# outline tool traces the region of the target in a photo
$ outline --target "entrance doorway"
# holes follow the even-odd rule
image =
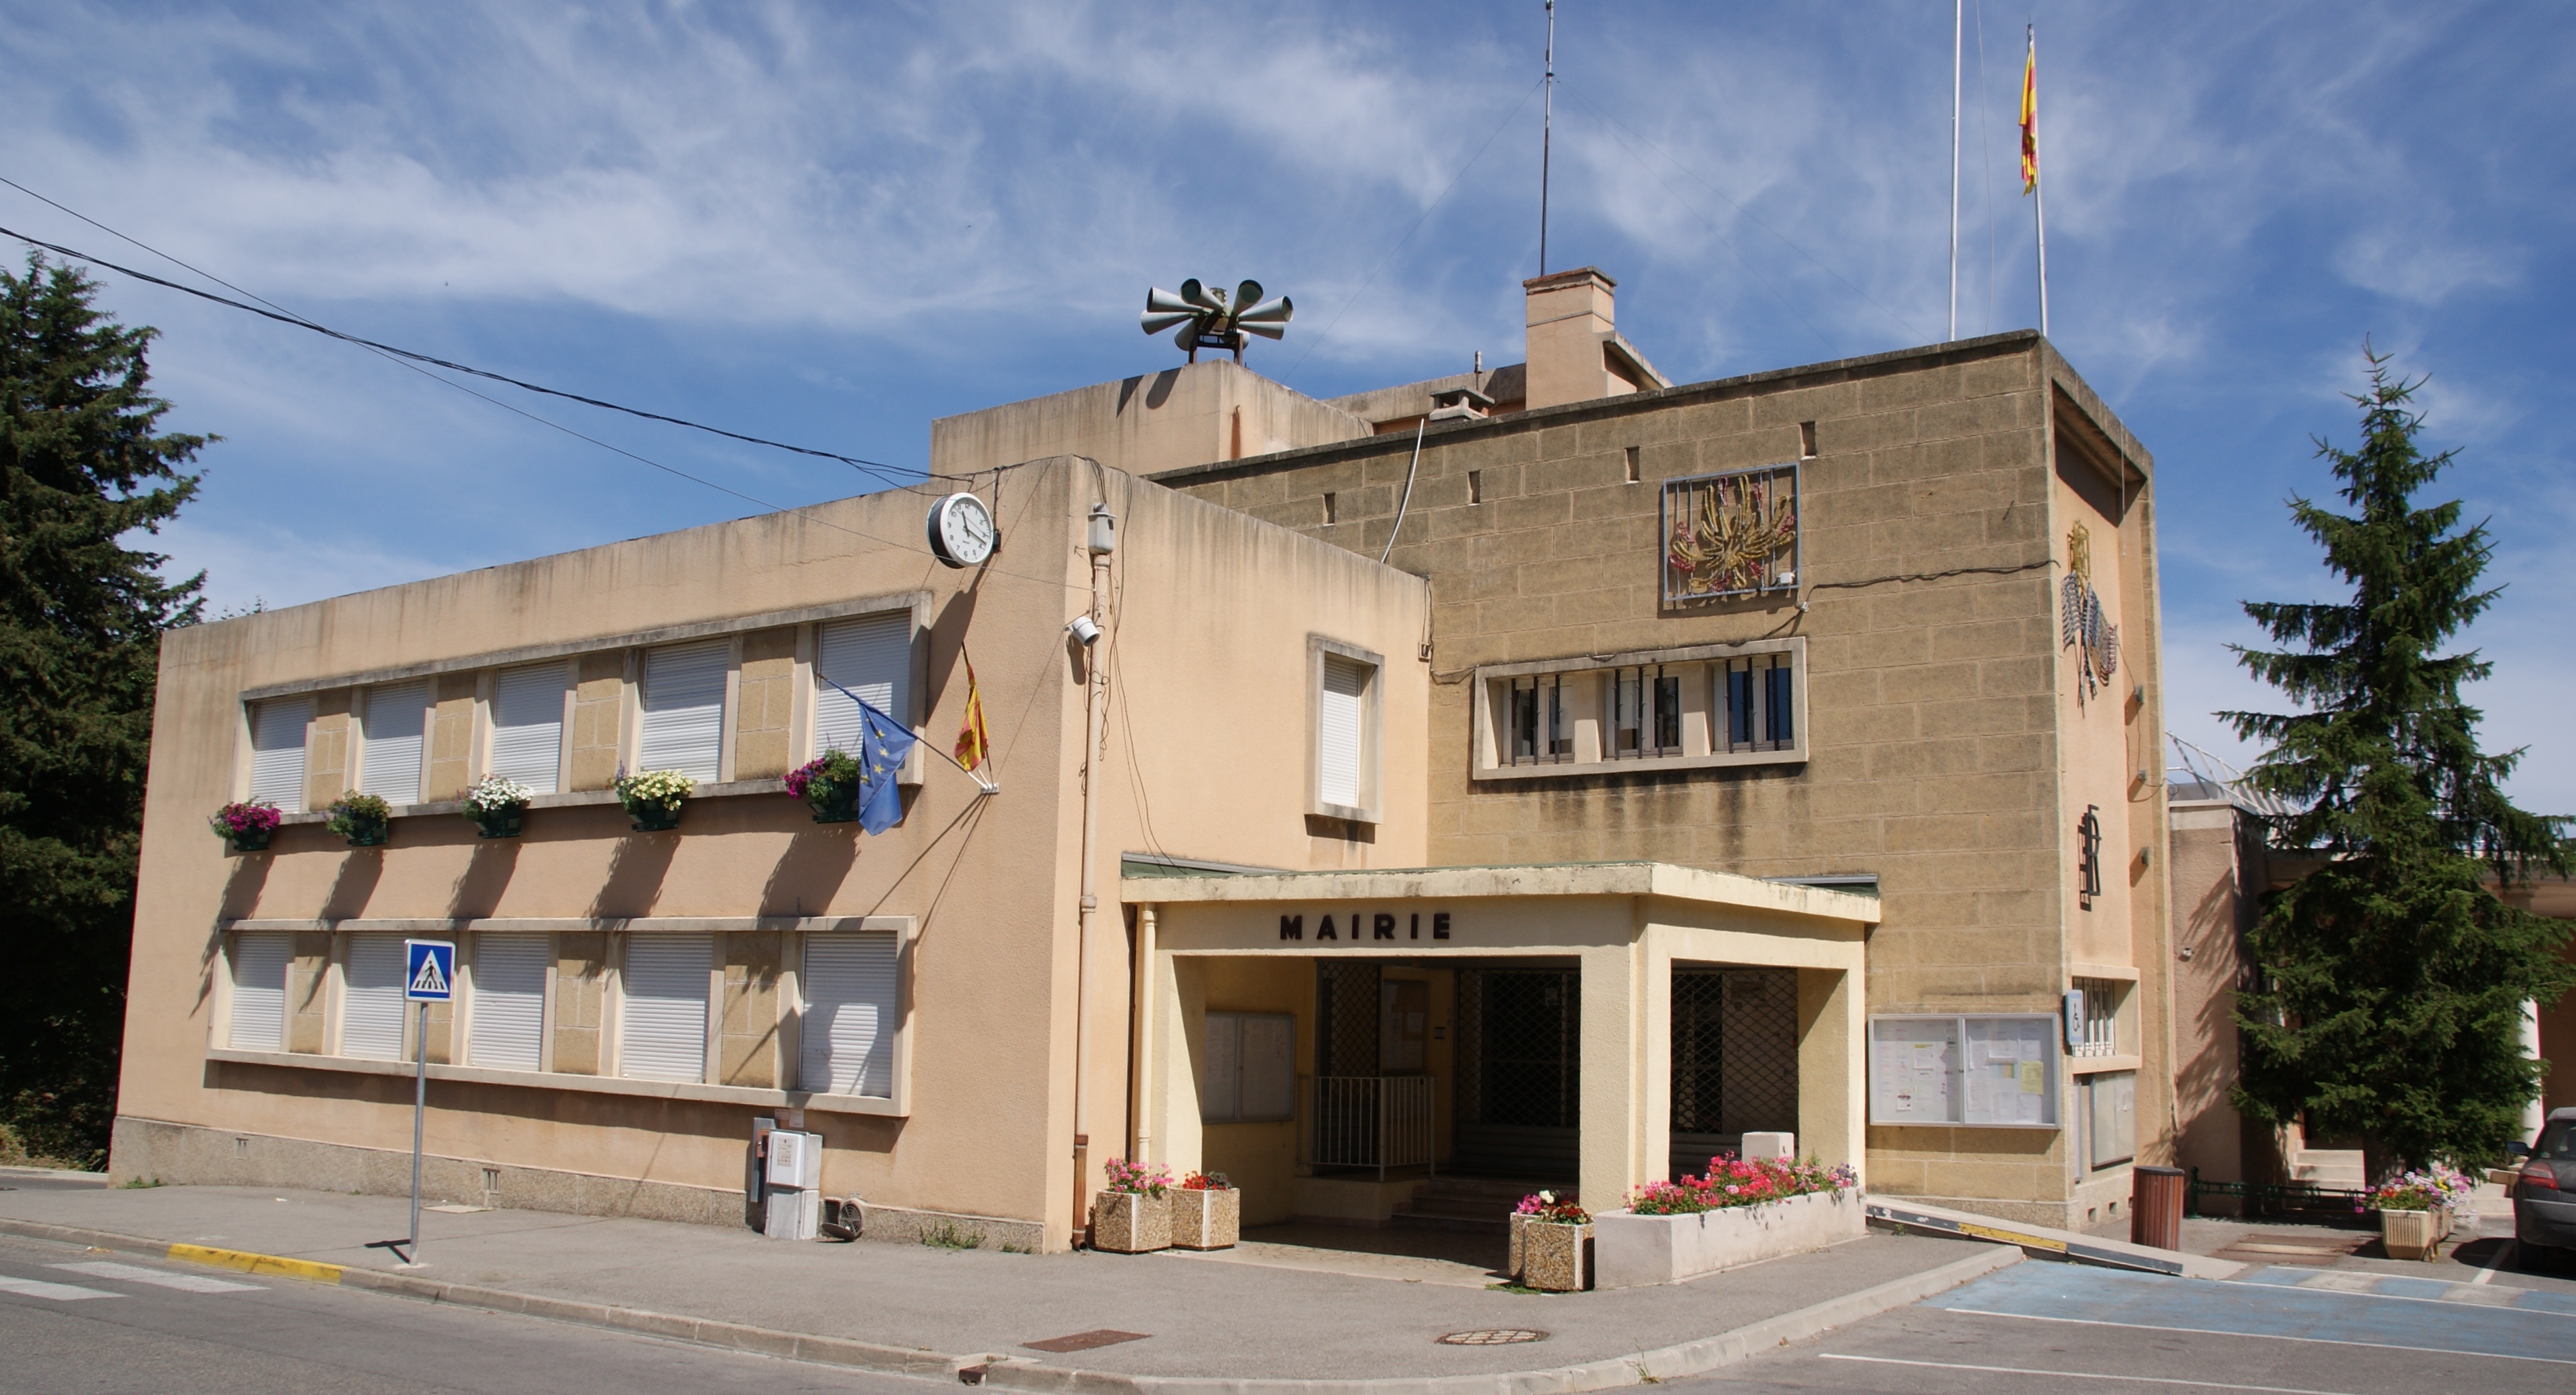
[[[1456,980],[1458,1044],[1453,1171],[1568,1184],[1579,1175],[1580,977],[1576,968],[1459,968]]]
[[[1797,972],[1791,969],[1675,967],[1672,974],[1670,1176],[1701,1175],[1715,1153],[1740,1151],[1743,1133],[1751,1131],[1795,1132],[1798,1126]]]

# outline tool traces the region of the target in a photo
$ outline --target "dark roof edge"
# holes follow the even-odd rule
[[[1577,423],[1745,395],[1764,389],[1813,386],[1879,376],[1910,368],[1983,360],[2023,351],[2044,342],[2036,330],[2024,330],[1676,386],[1438,426],[1445,443]],[[1143,478],[1168,486],[1390,452],[1410,452],[1413,443],[1399,432],[1157,472]]]

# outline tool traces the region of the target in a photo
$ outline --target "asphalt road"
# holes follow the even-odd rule
[[[1695,1395],[1765,1395],[1769,1392],[1973,1392],[1977,1395],[2177,1395],[2183,1391],[2267,1392],[2273,1395],[2378,1395],[2566,1389],[2576,1382],[2576,1314],[2373,1294],[2292,1290],[2252,1283],[2185,1281],[2034,1261],[1705,1378],[1670,1383]]]
[[[640,1395],[657,1391],[936,1395],[933,1383],[716,1351],[702,1347],[283,1279],[245,1277],[211,1269],[0,1236],[0,1388],[12,1395],[101,1395],[105,1392],[208,1395],[426,1395],[430,1392],[541,1392],[545,1395]]]

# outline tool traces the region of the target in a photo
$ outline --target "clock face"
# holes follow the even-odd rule
[[[929,542],[935,556],[948,566],[961,568],[979,565],[991,555],[995,541],[995,526],[989,510],[975,494],[962,492],[943,497],[934,504],[928,519]]]

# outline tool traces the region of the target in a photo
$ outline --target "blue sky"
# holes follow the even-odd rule
[[[908,5],[125,6],[0,3],[0,174],[254,292],[349,331],[595,395],[905,466],[921,463],[932,417],[1161,366],[1174,355],[1133,323],[1146,284],[1256,277],[1300,306],[1287,342],[1254,349],[1254,368],[1321,396],[1519,357],[1519,279],[1535,270],[1541,5],[935,3]],[[2053,338],[2158,456],[2169,722],[2179,735],[2242,758],[2209,711],[2268,700],[2237,677],[2223,644],[2251,637],[2236,602],[2328,596],[2315,551],[2286,525],[2285,497],[2329,487],[2309,437],[2352,443],[2364,335],[2427,385],[2428,440],[2463,452],[2445,486],[2494,527],[2502,600],[2470,637],[2497,666],[2477,692],[2490,748],[2531,747],[2514,791],[2531,808],[2576,812],[2576,746],[2551,717],[2576,679],[2568,642],[2576,499],[2564,422],[2576,418],[2569,288],[2576,150],[2565,134],[2576,47],[2554,6],[1970,4],[1960,333],[2034,324],[2029,208],[2012,169],[2022,23],[2040,23]],[[1598,264],[1621,280],[1621,329],[1677,381],[1692,381],[1936,341],[1945,335],[1950,7],[1938,0],[1805,6],[1566,2],[1560,13],[1552,265]],[[203,495],[162,543],[221,607],[282,604],[738,515],[750,508],[358,351],[106,273],[108,306],[165,332],[154,367],[178,428],[216,432]],[[868,488],[856,472],[495,389],[511,405],[782,505]],[[164,274],[172,267],[4,187],[0,223]]]

